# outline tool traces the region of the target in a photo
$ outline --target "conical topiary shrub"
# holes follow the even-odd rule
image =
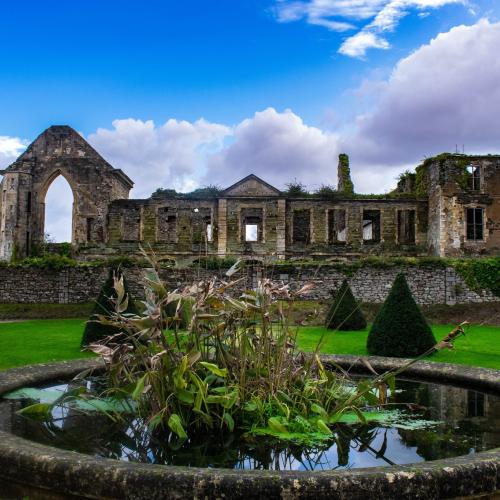
[[[398,273],[389,294],[375,320],[370,331],[367,342],[367,349],[370,354],[375,355],[398,357],[415,357],[424,353],[436,344],[432,331],[414,300],[403,273]]]
[[[326,317],[325,326],[330,329],[336,329],[344,331],[363,330],[367,325],[366,321],[354,297],[347,281],[348,280],[344,280],[341,286],[336,294],[332,304],[329,309]]]
[[[116,292],[114,288],[114,274],[120,274],[120,270],[110,269],[108,277],[101,289],[89,320],[86,324],[81,343],[82,348],[92,343],[102,341],[105,337],[119,333],[120,330],[116,326],[102,324],[96,320],[98,315],[107,315],[115,310],[115,306],[111,299],[116,297]],[[127,283],[124,277],[124,284],[125,292],[128,296],[128,306],[125,313],[138,314],[134,301],[128,289]]]

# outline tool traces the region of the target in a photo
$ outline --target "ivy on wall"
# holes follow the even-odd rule
[[[469,288],[476,291],[481,290],[490,290],[495,296],[500,297],[500,257],[491,257],[493,258],[455,260],[450,262],[464,280]]]

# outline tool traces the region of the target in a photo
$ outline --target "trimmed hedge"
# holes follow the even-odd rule
[[[111,325],[104,325],[97,321],[97,315],[108,315],[116,308],[111,298],[116,298],[117,294],[114,288],[114,274],[121,271],[110,269],[107,280],[102,287],[89,320],[86,324],[81,343],[81,348],[85,347],[91,343],[102,341],[106,337],[120,333],[120,329]],[[127,281],[124,279],[125,292],[128,296],[128,306],[125,313],[134,314],[139,314],[133,299],[130,293],[127,285]]]
[[[341,286],[337,292],[326,316],[325,326],[330,329],[334,329],[344,331],[348,331],[361,330],[366,328],[367,324],[362,312],[353,295],[347,280],[344,280]]]
[[[433,333],[418,306],[414,300],[403,273],[399,273],[396,278],[389,294],[375,320],[369,333],[367,341],[367,347],[369,354],[374,355],[398,357],[416,357],[431,349],[436,343]]]

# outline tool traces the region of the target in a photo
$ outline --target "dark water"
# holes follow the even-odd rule
[[[34,421],[16,414],[16,410],[31,402],[0,400],[0,429],[4,430],[37,442],[92,455],[136,462],[207,467],[294,470],[323,470],[398,465],[470,454],[500,446],[500,397],[451,386],[403,381],[397,381],[397,392],[391,398],[392,407],[401,409],[417,420],[426,419],[441,422],[432,426],[415,430],[386,427],[377,424],[363,425],[339,425],[334,429],[336,439],[321,446],[307,448],[274,442],[267,438],[255,439],[250,442],[233,433],[222,436],[197,436],[184,443],[170,437],[154,437],[145,432],[139,422],[133,421],[118,426],[102,415],[78,413],[72,410],[58,408],[54,410],[54,421],[49,423]],[[66,390],[67,384],[51,385],[47,390]]]

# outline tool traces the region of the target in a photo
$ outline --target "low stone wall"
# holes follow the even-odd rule
[[[419,304],[446,304],[492,302],[500,300],[488,291],[477,292],[470,290],[454,268],[413,266],[403,267],[379,268],[366,266],[359,269],[348,279],[354,294],[359,301],[373,303],[379,303],[384,301],[398,272],[403,270],[416,300]],[[108,269],[101,267],[70,267],[57,271],[46,269],[9,267],[0,269],[0,303],[78,303],[95,300],[107,276]],[[297,289],[309,281],[317,285],[307,297],[313,299],[328,299],[346,276],[334,266],[323,265],[319,266],[310,265],[306,266],[278,266],[266,268],[255,266],[248,266],[231,278],[242,278],[236,291],[251,288],[264,276],[290,284],[292,289]],[[161,275],[171,289],[216,276],[220,279],[228,279],[225,275],[225,270],[209,270],[199,269],[163,269]],[[143,297],[143,278],[148,270],[140,268],[128,268],[125,272],[131,291],[137,297]]]

